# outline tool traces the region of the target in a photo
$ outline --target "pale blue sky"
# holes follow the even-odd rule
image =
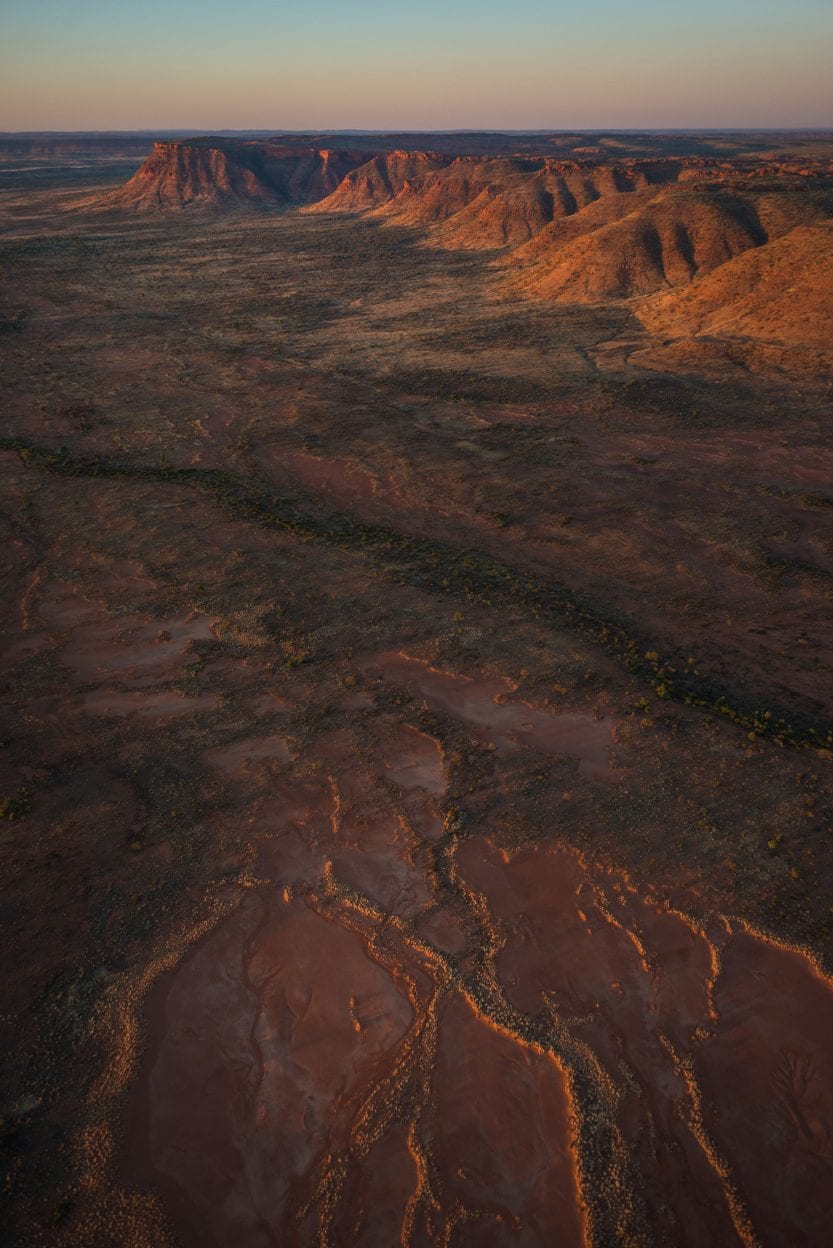
[[[485,0],[413,0],[409,3],[235,0],[0,0],[0,129],[217,128],[560,128],[833,126],[833,0],[702,0],[684,5],[674,0],[586,0],[573,4],[527,0],[498,4]]]

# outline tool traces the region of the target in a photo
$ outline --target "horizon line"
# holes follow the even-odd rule
[[[211,127],[155,126],[106,129],[91,127],[69,130],[38,128],[14,130],[0,130],[0,138],[28,137],[35,135],[66,136],[91,135],[143,135],[166,134],[198,135],[223,137],[233,135],[313,135],[317,134],[379,136],[405,134],[465,135],[480,134],[498,134],[507,136],[584,134],[588,135],[629,134],[744,134],[833,133],[833,122],[825,125],[809,125],[675,126],[557,127],[503,128],[495,126],[434,128],[406,127],[371,128],[349,127],[311,127],[289,128],[257,126],[245,127]]]

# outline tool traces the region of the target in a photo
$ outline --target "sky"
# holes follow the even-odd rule
[[[387,0],[10,0],[0,0],[0,130],[165,129],[560,129],[833,127],[833,0],[574,0]]]

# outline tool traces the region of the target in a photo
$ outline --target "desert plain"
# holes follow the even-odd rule
[[[2,1220],[6,1244],[56,1248],[463,1248],[636,1245],[822,1248],[833,1228],[833,442],[833,134],[377,136],[0,141],[3,660],[6,718],[0,749],[3,893]]]

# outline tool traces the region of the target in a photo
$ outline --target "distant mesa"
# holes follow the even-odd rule
[[[234,208],[244,205],[277,205],[306,204],[326,197],[339,185],[350,170],[367,159],[367,152],[333,151],[313,148],[301,149],[270,143],[239,142],[223,140],[195,140],[186,142],[157,142],[149,156],[124,186],[98,199],[97,206],[106,209],[128,209],[140,212],[166,211],[194,207]]]
[[[0,166],[14,162],[45,159],[70,161],[74,159],[85,160],[93,159],[132,160],[146,156],[152,148],[153,139],[150,135],[134,133],[88,133],[16,135],[0,135]]]

